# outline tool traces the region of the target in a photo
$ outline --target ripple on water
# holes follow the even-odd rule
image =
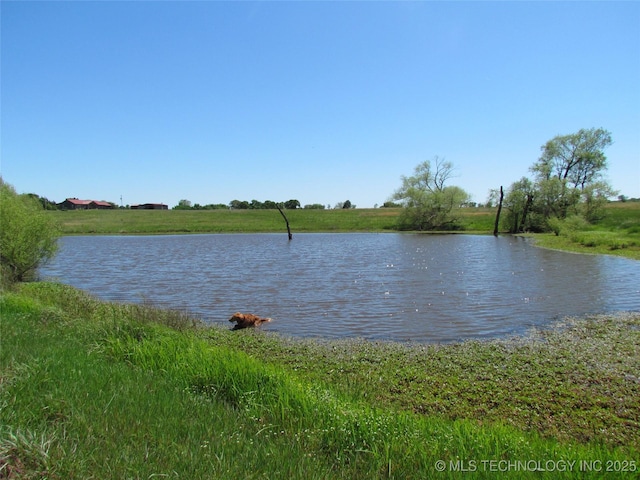
[[[386,234],[297,234],[291,242],[280,234],[62,237],[58,256],[39,273],[92,292],[103,299],[131,302],[147,301],[163,306],[188,310],[210,322],[225,324],[234,311],[248,311],[275,319],[263,329],[288,335],[331,338],[350,337],[427,342],[492,337],[524,332],[531,327],[543,325],[563,316],[640,309],[640,262],[613,257],[569,254],[532,247],[524,239],[470,235]]]

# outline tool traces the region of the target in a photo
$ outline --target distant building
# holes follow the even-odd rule
[[[131,209],[135,209],[156,210],[168,210],[168,206],[164,204],[160,203],[144,203],[146,204],[142,204],[132,205],[130,207]]]
[[[75,198],[68,198],[62,202],[57,204],[58,208],[63,210],[94,209],[112,209],[115,207],[110,203],[105,201],[87,200],[82,200]]]

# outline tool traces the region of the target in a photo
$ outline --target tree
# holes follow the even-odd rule
[[[504,197],[503,206],[506,210],[506,214],[502,218],[502,223],[510,233],[516,233],[535,230],[539,229],[533,220],[531,214],[532,203],[535,197],[534,186],[531,180],[523,176],[519,181],[513,183],[508,189]]]
[[[578,212],[583,218],[589,222],[593,222],[602,219],[604,215],[604,208],[610,197],[614,197],[618,192],[614,190],[608,183],[604,181],[591,183],[582,190],[582,200],[579,206]]]
[[[300,202],[297,200],[294,199],[284,202],[284,207],[287,209],[295,209],[300,208]]]
[[[426,161],[415,167],[414,175],[409,177],[401,176],[402,186],[393,194],[392,199],[400,202],[404,208],[399,220],[401,229],[422,230],[433,230],[441,228],[452,228],[457,220],[456,213],[470,198],[467,192],[456,186],[446,186],[446,183],[453,174],[453,164],[435,156],[434,162]]]
[[[232,200],[229,204],[230,209],[248,209],[249,207],[249,202],[247,201],[242,201],[235,199],[236,200]]]
[[[563,219],[569,214],[581,214],[595,219],[604,201],[615,193],[609,184],[602,177],[607,168],[607,160],[603,150],[612,143],[611,134],[600,127],[599,129],[581,129],[575,134],[556,136],[542,147],[542,156],[530,169],[536,176],[537,202],[535,206],[545,219],[556,217]]]
[[[32,193],[28,193],[30,194],[24,194],[36,200],[42,205],[43,209],[48,210],[57,210],[57,204],[53,201],[50,200],[45,197],[40,197],[39,195]]]
[[[34,279],[39,266],[43,264],[54,256],[57,250],[58,228],[45,213],[39,200],[27,195],[18,195],[12,186],[4,182],[0,176],[0,265],[3,284],[10,284]]]

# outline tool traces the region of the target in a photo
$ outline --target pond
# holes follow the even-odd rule
[[[290,243],[283,234],[226,234],[146,236],[78,236],[61,238],[59,255],[39,271],[41,276],[78,287],[102,299],[129,302],[144,302],[188,311],[207,322],[232,325],[226,321],[235,311],[248,312],[274,319],[260,328],[285,335],[328,338],[349,337],[401,341],[442,342],[520,334],[534,326],[543,326],[565,316],[640,310],[640,262],[611,256],[582,255],[535,248],[525,238],[466,235],[382,234],[296,234]]]

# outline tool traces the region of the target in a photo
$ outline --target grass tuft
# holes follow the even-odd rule
[[[31,431],[13,430],[5,426],[0,429],[0,478],[12,479],[17,478],[44,478],[49,469],[49,450],[54,439],[43,434],[38,434]]]

